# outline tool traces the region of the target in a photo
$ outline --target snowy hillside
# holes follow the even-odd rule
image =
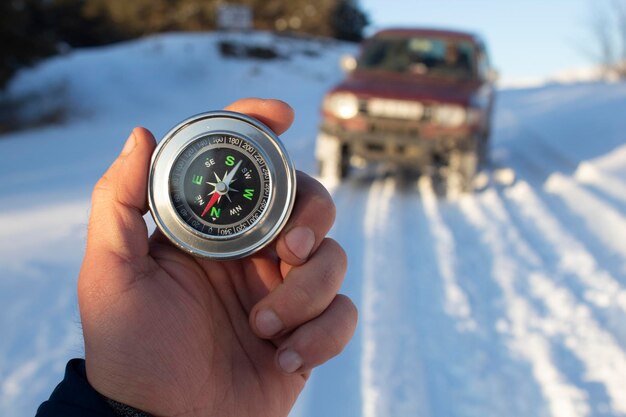
[[[362,317],[355,338],[343,354],[314,373],[292,417],[517,416],[626,416],[626,133],[626,85],[587,83],[500,91],[493,145],[496,164],[514,168],[518,180],[508,187],[493,182],[480,192],[451,201],[437,200],[427,179],[413,182],[361,173],[342,184],[328,184],[339,208],[333,235],[346,248],[351,263],[343,290],[357,302]],[[340,44],[288,39],[276,40],[265,34],[255,34],[254,43],[275,44],[290,59],[261,61],[219,57],[215,34],[161,36],[111,47],[86,50],[56,58],[22,74],[11,87],[14,95],[50,88],[72,114],[65,124],[0,136],[0,334],[0,416],[30,416],[59,380],[67,359],[81,355],[80,327],[75,298],[75,281],[82,256],[91,187],[118,152],[134,125],[144,125],[160,136],[178,121],[201,111],[220,108],[243,96],[277,97],[291,103],[296,110],[296,123],[283,138],[299,169],[314,172],[313,150],[320,101],[325,90],[341,77],[336,61],[352,47]]]

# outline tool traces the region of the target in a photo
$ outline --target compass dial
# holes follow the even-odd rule
[[[238,113],[223,111],[199,114],[181,123],[169,132],[159,144],[152,158],[148,194],[150,210],[157,226],[172,243],[193,255],[215,259],[235,259],[250,255],[269,244],[279,233],[288,220],[295,200],[295,170],[280,140],[270,129],[255,119]]]
[[[170,183],[170,194],[177,213],[185,224],[197,232],[215,237],[228,236],[244,232],[254,224],[261,217],[269,202],[271,191],[270,174],[264,157],[249,141],[235,136],[216,134],[202,138],[188,145],[174,163]]]

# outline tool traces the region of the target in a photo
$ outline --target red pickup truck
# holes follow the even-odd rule
[[[388,29],[380,32],[363,42],[358,58],[344,57],[342,65],[349,75],[326,94],[322,107],[322,120],[316,145],[316,155],[321,175],[344,179],[355,166],[363,166],[375,163],[386,163],[439,178],[463,190],[471,190],[474,176],[488,157],[491,119],[494,97],[495,72],[491,67],[484,42],[474,34],[455,31],[422,29]]]

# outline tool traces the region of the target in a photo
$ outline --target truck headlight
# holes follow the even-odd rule
[[[343,119],[349,119],[357,115],[359,111],[359,105],[357,97],[353,94],[349,93],[335,93],[326,97],[323,104],[324,111],[327,111],[337,117]]]
[[[466,122],[467,118],[467,112],[465,108],[461,106],[457,105],[440,105],[435,108],[434,115],[434,121],[438,124],[442,126],[449,127],[457,127],[462,125]]]

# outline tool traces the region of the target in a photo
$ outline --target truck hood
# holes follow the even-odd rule
[[[477,80],[452,80],[430,77],[411,76],[390,74],[355,72],[334,88],[332,92],[350,92],[362,97],[376,97],[403,100],[413,100],[425,102],[440,102],[468,106],[472,98],[481,86],[481,82]]]

